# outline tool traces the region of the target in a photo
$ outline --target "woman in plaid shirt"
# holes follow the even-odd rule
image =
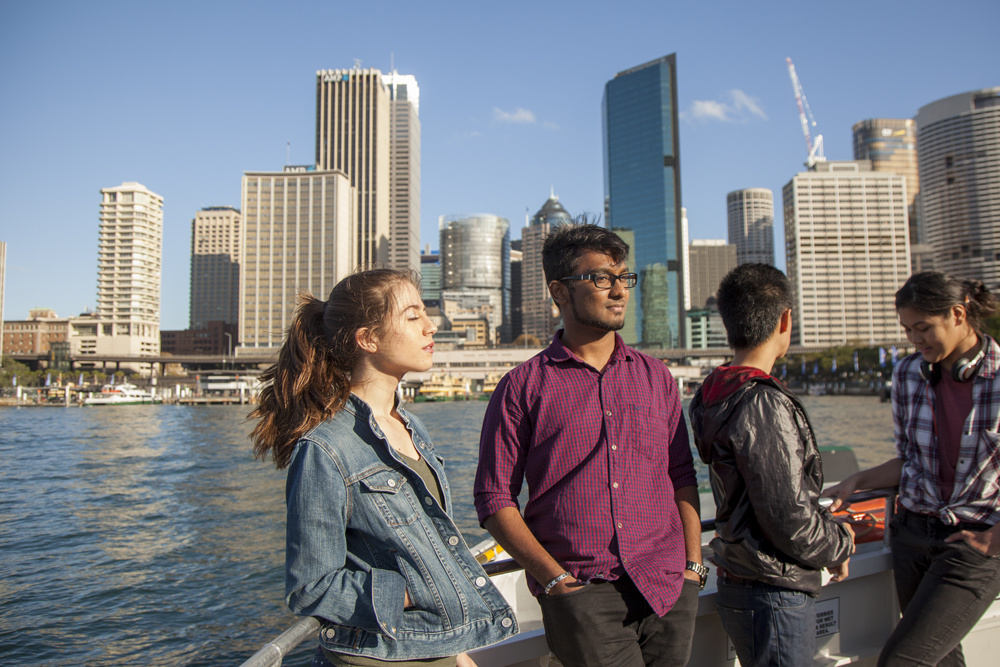
[[[894,428],[897,457],[879,466],[856,473],[824,493],[836,499],[832,509],[840,508],[855,490],[899,486],[898,512],[890,527],[895,579],[902,618],[881,652],[878,665],[966,665],[960,643],[1000,592],[1000,346],[982,331],[983,320],[998,310],[994,297],[979,281],[958,279],[939,272],[915,273],[896,294],[895,303],[899,320],[917,352],[904,359],[894,371],[892,389]]]

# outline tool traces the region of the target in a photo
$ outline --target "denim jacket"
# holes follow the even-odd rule
[[[294,613],[320,617],[320,641],[327,650],[388,660],[408,660],[447,656],[493,644],[515,635],[518,629],[513,611],[471,554],[459,530],[448,514],[452,504],[442,459],[438,457],[421,421],[399,409],[418,451],[436,473],[446,505],[441,507],[418,475],[407,466],[388,443],[366,403],[352,394],[342,410],[306,434],[296,445],[287,476],[286,602]],[[408,590],[413,606],[404,610],[404,597]]]

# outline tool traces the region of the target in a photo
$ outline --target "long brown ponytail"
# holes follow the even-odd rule
[[[299,438],[343,407],[349,396],[351,373],[360,355],[354,334],[365,327],[378,336],[393,308],[396,290],[402,282],[417,283],[409,272],[386,269],[375,269],[354,273],[341,281],[333,288],[326,303],[307,293],[299,294],[299,304],[276,362],[261,375],[263,387],[257,408],[248,417],[259,420],[250,435],[253,442],[255,459],[265,460],[269,451],[277,468],[282,469],[290,463],[292,452]]]

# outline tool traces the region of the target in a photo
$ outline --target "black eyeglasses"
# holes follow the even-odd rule
[[[616,275],[608,273],[593,273],[580,275],[570,276],[559,279],[560,281],[569,280],[591,280],[598,289],[610,289],[616,281],[621,281],[626,289],[635,287],[639,276],[635,273],[624,273],[620,275]]]

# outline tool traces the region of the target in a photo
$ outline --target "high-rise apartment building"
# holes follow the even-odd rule
[[[728,241],[736,247],[736,256],[738,264],[751,263],[775,264],[774,245],[774,204],[772,190],[765,188],[748,188],[727,193]]]
[[[560,318],[550,295],[542,264],[542,248],[546,237],[559,225],[572,222],[572,217],[560,202],[554,192],[534,215],[522,230],[521,246],[522,256],[521,310],[523,333],[538,339],[541,344],[547,345],[555,331]]]
[[[440,307],[441,295],[441,270],[440,253],[431,251],[428,245],[425,251],[420,256],[421,296],[426,308]]]
[[[354,189],[357,200],[354,206],[357,246],[354,265],[388,264],[390,240],[390,183],[391,101],[380,70],[355,68],[317,71],[316,169],[321,171],[333,170],[343,172]]]
[[[239,301],[239,273],[241,213],[237,208],[221,206],[204,208],[196,213],[192,221],[189,329],[206,329],[209,321],[220,321],[234,326],[238,323]]]
[[[276,348],[281,345],[297,304],[297,292],[304,290],[324,300],[335,284],[353,271],[357,264],[359,241],[354,207],[358,201],[346,175],[338,170],[317,171],[310,167],[287,167],[281,172],[245,172],[242,181],[242,225],[240,270],[239,333],[240,346],[252,348]]]
[[[626,228],[634,232],[631,266],[641,277],[630,298],[630,307],[636,311],[640,340],[636,342],[646,346],[683,347],[686,333],[684,319],[685,275],[682,224],[676,64],[676,56],[672,54],[621,72],[606,84],[602,104],[605,184],[605,217],[610,229]]]
[[[488,317],[489,324],[489,342],[494,345],[504,333],[501,329],[509,319],[510,268],[509,264],[510,242],[509,221],[503,217],[487,214],[441,216],[439,220],[442,298],[443,313],[450,318],[458,314],[454,309],[465,310],[473,309]],[[457,292],[465,293],[462,299],[448,294]],[[471,294],[483,295],[472,299]]]
[[[710,298],[714,299],[719,285],[723,277],[737,265],[737,247],[720,239],[693,239],[689,246],[689,280],[691,296],[691,309],[702,309],[706,307]]]
[[[389,224],[389,244],[388,263],[390,267],[418,272],[420,268],[420,146],[419,87],[413,75],[401,75],[394,71],[381,77],[389,95],[390,105]]]
[[[510,325],[508,331],[508,339],[502,339],[501,343],[511,343],[523,334],[523,275],[522,271],[523,263],[523,254],[521,248],[521,239],[511,241],[510,258]]]
[[[873,118],[861,121],[852,125],[854,160],[870,160],[873,171],[894,173],[905,177],[909,222],[909,235],[911,248],[921,242],[918,218],[915,202],[919,191],[919,174],[916,141],[916,122],[912,119]]]
[[[101,189],[100,221],[98,256],[97,317],[100,322],[93,340],[85,341],[81,349],[82,353],[146,356],[159,354],[159,337],[163,218],[163,198],[137,182],[124,182],[121,186]]]
[[[896,174],[872,171],[869,161],[850,162],[820,162],[811,170],[797,174],[783,189],[784,217],[787,274],[792,284],[794,303],[792,345],[830,346],[848,343],[878,344],[903,338],[894,307],[894,294],[910,274],[909,242],[905,178]]]
[[[980,280],[992,288],[1000,282],[1000,203],[1000,86],[944,98],[920,108],[916,117],[918,154],[920,163],[918,213],[925,242],[932,246],[936,268],[956,276]]]
[[[5,351],[3,330],[4,328],[4,312],[5,290],[6,260],[6,243],[0,240],[0,358]]]

